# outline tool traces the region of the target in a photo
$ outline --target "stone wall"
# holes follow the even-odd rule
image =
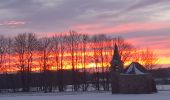
[[[118,76],[118,82],[117,80],[118,84],[117,82],[118,86],[118,90],[117,93],[122,93],[137,94],[144,93],[144,94],[156,92],[156,86],[151,74],[146,74],[136,75],[122,74]],[[113,84],[115,84],[114,82],[113,80]]]

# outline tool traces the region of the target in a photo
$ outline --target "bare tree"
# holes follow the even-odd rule
[[[70,49],[71,59],[72,73],[72,77],[73,83],[72,81],[73,86],[72,90],[74,91],[78,91],[79,86],[78,81],[78,76],[76,75],[77,73],[77,62],[78,64],[77,60],[78,62],[77,56],[78,48],[79,38],[79,34],[78,33],[74,31],[70,31],[69,37],[68,38]]]
[[[38,50],[40,54],[41,58],[40,57],[42,64],[43,62],[42,66],[43,74],[43,79],[44,91],[45,93],[49,91],[50,93],[52,90],[52,86],[50,84],[50,79],[49,78],[51,77],[48,77],[49,69],[49,64],[48,63],[49,59],[49,55],[51,51],[52,46],[51,45],[51,39],[49,38],[41,38],[40,40],[39,38],[39,43]]]
[[[38,47],[38,40],[36,36],[34,35],[36,34],[30,33],[28,35],[27,33],[27,38],[26,42],[27,42],[26,46],[27,56],[27,67],[29,68],[27,68],[30,73],[31,71],[31,69],[33,64],[32,63],[33,59],[33,55],[36,51]]]
[[[26,70],[27,69],[26,73],[27,71],[27,86],[29,92],[30,89],[31,76],[31,72],[33,64],[33,55],[36,51],[37,50],[38,42],[37,37],[34,35],[36,34],[30,33],[27,34],[26,43],[26,56],[27,62],[26,60],[27,66]]]
[[[100,35],[94,35],[92,39],[92,47],[94,54],[92,58],[94,59],[96,67],[96,77],[95,79],[96,83],[96,87],[98,91],[100,89],[100,85],[101,87],[102,85],[104,90],[109,90],[109,78],[108,74],[109,72],[109,68],[107,68],[109,65],[110,64],[106,62],[110,62],[110,59],[112,54],[108,53],[111,52],[112,52],[112,42],[110,38],[103,34],[98,34]]]
[[[56,36],[53,36],[52,40],[52,44],[53,48],[52,46],[52,51],[54,55],[55,65],[56,69],[59,70],[58,67],[59,69],[59,53],[60,55],[59,50],[59,44],[60,40],[59,42],[60,38],[58,35],[54,35]]]
[[[14,47],[13,45],[14,50],[18,57],[18,66],[20,70],[21,74],[22,84],[22,91],[26,92],[29,91],[27,87],[26,88],[27,84],[27,79],[26,75],[27,71],[26,73],[27,69],[26,68],[26,42],[27,44],[26,39],[27,35],[24,33],[25,34],[20,34],[16,36],[14,42]]]
[[[6,69],[4,64],[6,63],[6,56],[7,50],[6,46],[7,40],[5,37],[1,36],[0,37],[0,70],[6,73]]]
[[[15,66],[11,66],[11,55],[13,52],[12,48],[13,40],[14,39],[8,38],[7,39],[7,48],[8,62],[8,68],[10,69],[14,69],[10,67],[14,67]]]
[[[83,36],[82,34],[82,53],[81,51],[82,55],[80,55],[84,58],[83,59],[81,63],[82,63],[83,67],[82,66],[83,72],[83,91],[87,91],[88,84],[87,81],[87,76],[86,78],[87,74],[86,76],[87,72],[86,70],[87,56],[87,47],[89,38],[88,35],[84,34]]]
[[[148,49],[144,50],[143,50],[140,57],[141,58],[141,62],[144,66],[146,68],[149,70],[150,70],[156,67],[159,59],[158,58],[158,57],[152,50]]]
[[[60,59],[59,61],[60,57],[58,56],[60,56],[60,52],[59,49],[60,51],[59,47],[59,43],[60,37],[57,35],[56,35],[52,37],[52,52],[54,56],[54,65],[56,69],[57,73],[56,72],[57,80],[56,78],[57,82],[57,83],[59,90],[60,91],[61,91],[60,87],[62,86],[59,86],[59,80],[60,82],[59,76],[59,72],[60,68],[59,70],[60,63]]]
[[[64,91],[64,70],[63,72],[65,64],[64,63],[65,59],[65,55],[64,55],[66,52],[68,46],[66,45],[68,45],[67,41],[68,43],[67,36],[65,35],[60,35],[59,38],[59,48],[60,60],[59,61],[60,65],[58,67],[58,87],[60,92]]]
[[[93,61],[95,64],[94,68],[95,66],[94,70],[95,68],[94,75],[94,81],[95,85],[94,83],[96,90],[100,91],[98,90],[100,90],[100,75],[99,77],[100,67],[99,69],[100,65],[99,67],[100,61],[99,62],[100,57],[99,59],[100,55],[100,52],[98,48],[99,48],[98,42],[100,41],[97,35],[94,35],[91,39],[91,48],[93,51],[93,58],[92,56]]]
[[[18,64],[20,69],[21,75],[22,73],[23,90],[24,91],[28,92],[30,89],[31,74],[31,70],[33,65],[32,64],[33,58],[33,54],[35,51],[37,47],[38,41],[37,43],[37,39],[35,35],[36,34],[30,33],[23,33],[25,34],[20,34],[14,38],[16,39],[14,41],[14,45],[13,47],[18,56],[19,64]],[[9,42],[9,49],[10,49],[11,41],[12,40],[7,41]],[[9,52],[9,57],[10,55],[10,51]]]
[[[53,37],[53,49],[52,49],[54,53],[55,57],[54,57],[56,66],[57,68],[57,78],[58,88],[60,92],[64,91],[64,66],[65,66],[64,64],[65,56],[64,54],[66,53],[67,45],[67,36],[65,35],[59,34],[61,35],[57,35]]]

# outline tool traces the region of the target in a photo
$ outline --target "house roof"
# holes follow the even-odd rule
[[[137,62],[132,62],[125,70],[125,74],[146,74],[147,72],[147,71],[142,65]]]

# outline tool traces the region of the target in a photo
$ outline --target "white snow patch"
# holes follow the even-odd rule
[[[170,97],[170,91],[160,91],[160,92],[153,94],[115,94],[113,95],[109,92],[95,93],[91,92],[93,93],[87,92],[81,92],[73,93],[75,92],[65,93],[36,93],[33,95],[29,94],[25,94],[23,95],[22,93],[18,94],[19,93],[15,94],[10,95],[12,96],[8,95],[0,94],[0,100],[168,100]]]

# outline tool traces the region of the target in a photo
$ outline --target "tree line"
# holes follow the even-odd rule
[[[148,69],[151,69],[155,66],[157,59],[156,55],[150,50],[148,49],[140,51],[138,50],[131,44],[126,41],[121,37],[115,37],[103,34],[91,35],[85,34],[81,34],[74,31],[71,31],[66,34],[56,34],[51,37],[45,37],[39,38],[33,33],[25,33],[19,34],[12,38],[0,36],[0,69],[1,75],[0,84],[0,88],[7,87],[11,87],[15,91],[17,87],[22,89],[22,91],[27,92],[31,91],[33,86],[45,92],[50,92],[56,88],[60,91],[65,91],[67,86],[71,85],[71,91],[87,91],[89,86],[91,85],[97,90],[109,90],[110,74],[109,76],[110,68],[110,63],[113,53],[114,45],[117,44],[119,48],[119,53],[121,54],[124,65],[130,61],[141,61],[144,66]],[[9,83],[14,81],[16,84]],[[6,80],[2,79],[5,78]]]

